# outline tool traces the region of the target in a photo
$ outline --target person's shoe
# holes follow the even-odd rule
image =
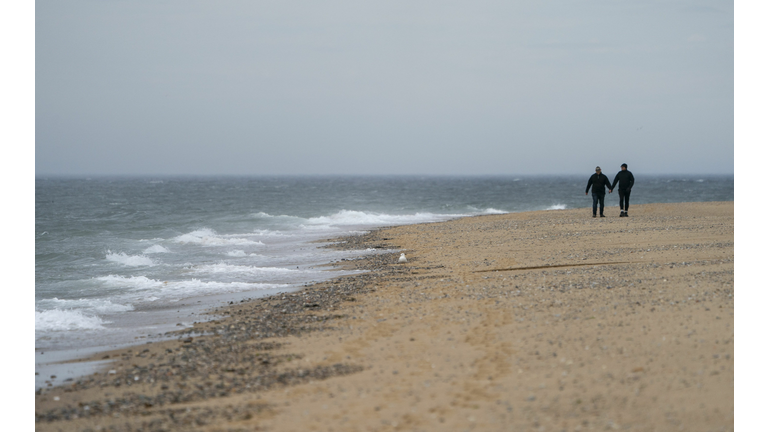
[[[628,212],[624,212],[624,217],[628,217]]]
[[[622,210],[619,217],[625,217],[625,212]]]
[[[604,214],[600,214],[600,217],[605,217],[605,215]]]
[[[596,214],[593,214],[593,218],[596,218]]]

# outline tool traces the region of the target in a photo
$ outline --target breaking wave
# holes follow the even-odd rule
[[[55,331],[78,330],[94,330],[103,329],[104,321],[97,317],[93,316],[89,316],[78,310],[66,310],[55,309],[43,311],[35,311],[35,331]]]
[[[115,262],[123,265],[132,267],[139,266],[154,266],[155,262],[150,258],[143,255],[128,255],[123,252],[117,253],[113,253],[108,250],[105,258],[109,261]]]
[[[218,235],[212,230],[207,228],[203,228],[175,237],[173,240],[178,243],[198,244],[204,246],[219,246],[242,245],[263,245],[262,242],[226,235]]]
[[[168,253],[171,251],[166,248],[160,245],[153,245],[144,250],[145,255],[146,254],[159,253]]]
[[[565,204],[555,204],[545,209],[546,210],[563,210],[567,208],[567,205]]]

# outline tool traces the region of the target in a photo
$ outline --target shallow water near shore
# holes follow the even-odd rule
[[[295,290],[305,285],[349,273],[322,265],[378,251],[343,251],[320,248],[317,241],[361,232],[378,227],[440,221],[470,215],[590,207],[592,200],[583,194],[588,176],[563,177],[265,177],[243,178],[37,178],[36,187],[35,351],[67,351],[140,343],[160,337],[165,332],[207,319],[199,314],[223,302]],[[637,175],[631,203],[733,200],[733,176],[644,177]],[[607,196],[608,211],[617,206],[618,196]]]

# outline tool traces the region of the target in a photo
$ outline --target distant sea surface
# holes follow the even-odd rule
[[[35,228],[35,344],[37,352],[110,346],[140,342],[203,319],[199,312],[223,302],[294,290],[307,284],[346,273],[320,265],[362,254],[318,248],[315,241],[387,226],[442,221],[463,216],[542,210],[585,208],[585,218],[591,215],[591,199],[584,194],[589,175],[560,177],[267,177],[238,178],[36,178]],[[637,175],[630,204],[660,202],[733,201],[733,176],[692,176],[678,177]],[[618,195],[607,195],[608,216],[618,215]]]

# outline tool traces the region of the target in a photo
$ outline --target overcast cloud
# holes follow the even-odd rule
[[[734,173],[734,14],[732,1],[388,1],[384,2],[182,1],[36,1],[36,175],[112,175],[411,174],[589,174],[596,164],[613,173],[624,161],[636,173]]]

